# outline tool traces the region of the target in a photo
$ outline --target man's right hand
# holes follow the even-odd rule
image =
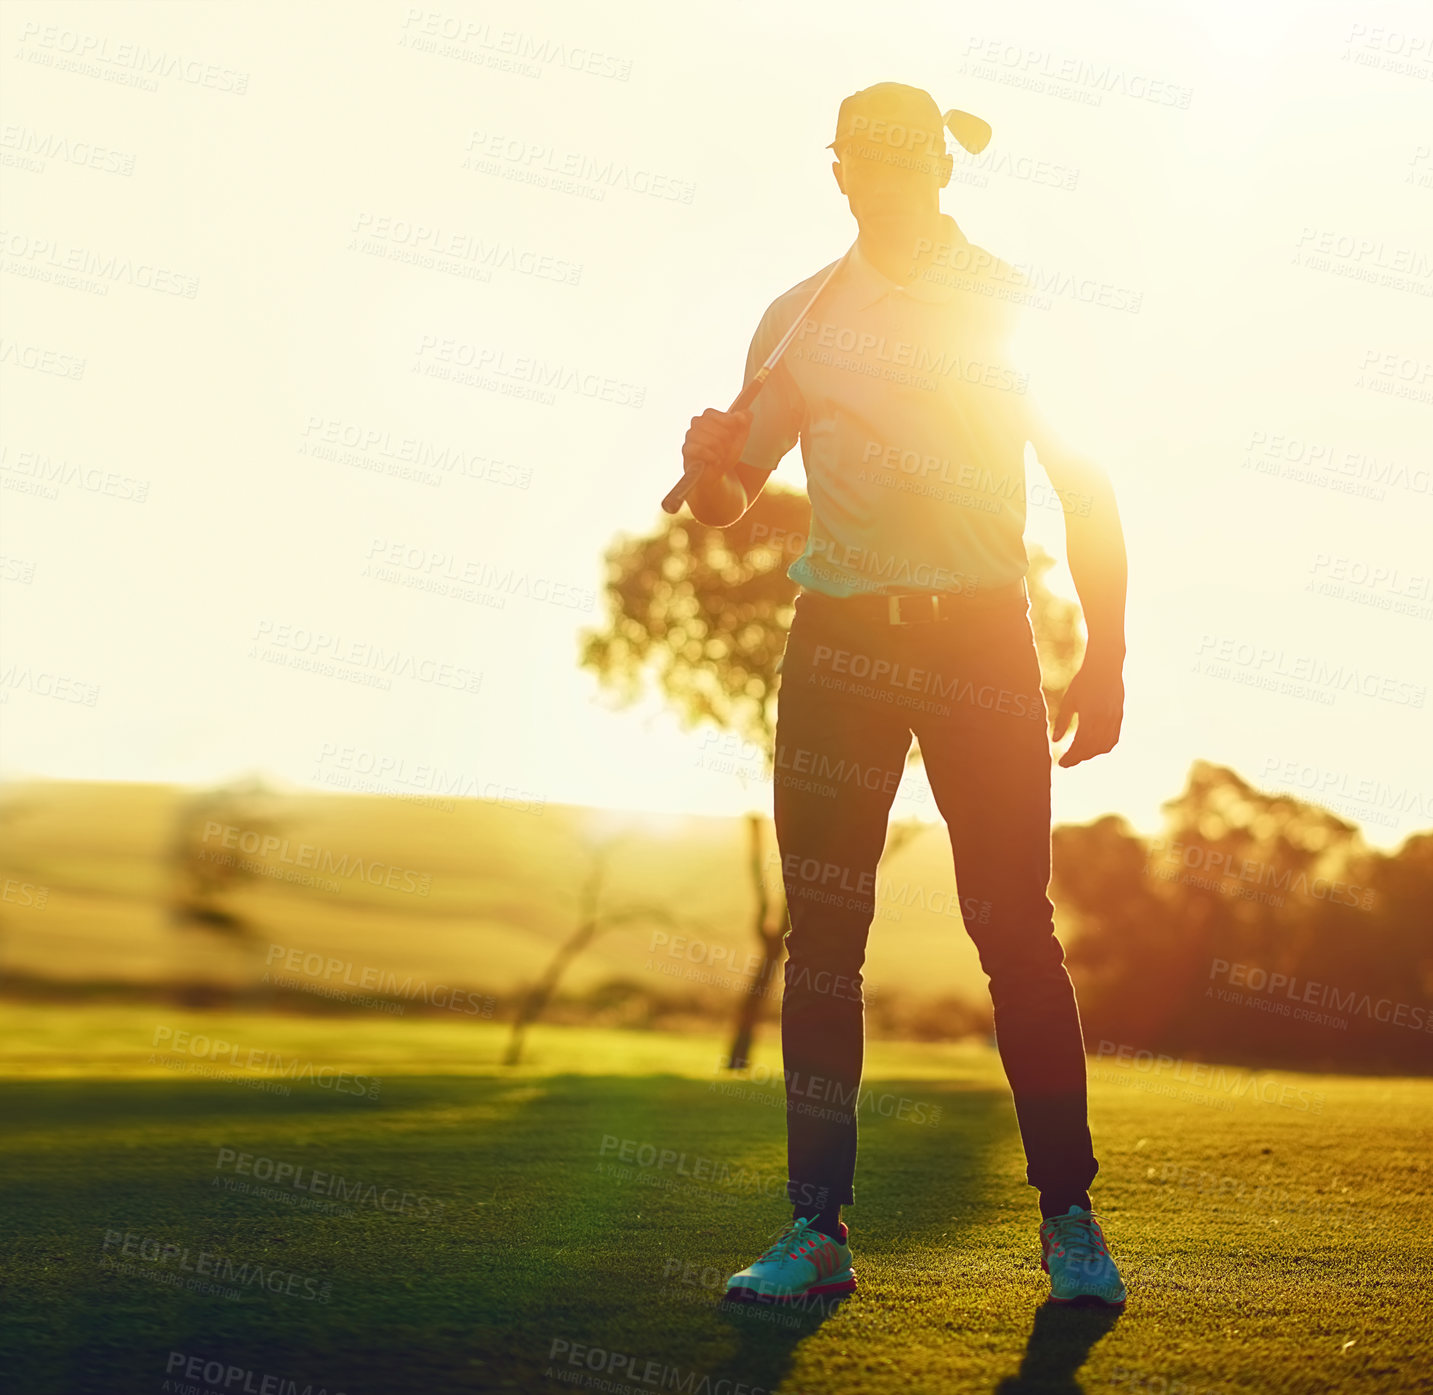
[[[746,443],[752,420],[752,413],[748,410],[730,413],[708,408],[700,417],[693,418],[682,448],[684,470],[688,473],[699,467],[728,472],[735,466]]]
[[[701,416],[693,418],[682,448],[684,472],[702,471],[701,476],[687,496],[694,518],[713,526],[725,526],[737,520],[749,505],[746,490],[734,471],[746,443],[752,421],[752,413],[748,410],[730,413],[708,408]]]

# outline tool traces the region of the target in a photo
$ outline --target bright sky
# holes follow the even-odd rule
[[[204,783],[252,770],[312,786],[383,768],[387,789],[445,788],[655,811],[731,812],[770,805],[756,752],[721,755],[652,704],[616,714],[574,660],[610,541],[654,528],[690,416],[735,395],[751,331],[771,300],[842,253],[856,232],[824,152],[842,96],[879,80],[905,81],[991,121],[995,135],[982,158],[961,157],[942,204],[972,240],[1049,280],[1048,308],[1029,309],[1023,342],[1033,386],[1115,480],[1131,557],[1127,721],[1116,753],[1054,777],[1058,821],[1119,811],[1149,829],[1197,756],[1231,764],[1264,788],[1319,791],[1384,846],[1433,821],[1433,315],[1433,23],[1426,6],[1185,0],[1170,4],[761,4],[409,4],[8,4],[0,11],[3,571],[3,773]],[[549,403],[517,395],[536,360],[560,382]],[[380,650],[406,670],[385,689],[366,685]],[[1030,537],[1060,551],[1058,514],[1033,517]],[[795,451],[777,478],[803,479]],[[472,600],[421,588],[447,580]]]

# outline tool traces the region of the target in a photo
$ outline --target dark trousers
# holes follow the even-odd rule
[[[963,918],[990,983],[997,1043],[1012,1093],[1027,1160],[1027,1181],[1040,1191],[1045,1213],[1080,1203],[1097,1171],[1087,1120],[1085,1062],[1078,1012],[1049,901],[1051,747],[1024,584],[968,600],[953,620],[894,626],[811,592],[799,596],[783,659],[775,748],[775,822],[789,910],[782,1029],[787,1101],[789,1197],[797,1207],[814,1194],[852,1203],[864,1037],[862,970],[890,809],[913,735],[918,739],[933,794],[950,836]]]

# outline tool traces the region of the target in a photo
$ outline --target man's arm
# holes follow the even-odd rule
[[[736,521],[751,507],[780,460],[796,445],[805,416],[805,404],[787,365],[779,361],[746,411],[731,413],[709,409],[693,420],[683,446],[684,467],[688,471],[704,465],[702,477],[686,497],[694,518],[710,526],[725,527]],[[749,346],[743,381],[750,382],[785,330],[786,321],[777,312],[780,299],[763,314]]]
[[[1084,613],[1088,637],[1083,662],[1060,705],[1051,737],[1060,742],[1078,717],[1075,738],[1058,763],[1066,768],[1113,749],[1122,725],[1124,694],[1122,672],[1125,655],[1124,623],[1127,585],[1127,559],[1121,523],[1113,489],[1106,472],[1094,462],[1070,452],[1045,429],[1031,437],[1038,457],[1064,509],[1068,563]]]

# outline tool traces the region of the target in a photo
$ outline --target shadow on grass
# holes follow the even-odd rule
[[[1076,1372],[1084,1364],[1095,1344],[1113,1328],[1121,1315],[1118,1311],[1102,1308],[1064,1306],[1046,1302],[1036,1309],[1032,1331],[1018,1373],[1002,1381],[995,1389],[995,1395],[1080,1395],[1083,1389],[1076,1379]]]
[[[720,1388],[718,1382],[726,1378],[734,1389],[743,1384],[752,1389],[775,1389],[791,1367],[797,1348],[837,1315],[851,1295],[840,1295],[803,1304],[769,1305],[719,1302],[715,1309],[715,1318],[726,1326],[734,1344],[709,1374],[712,1388]]]
[[[912,1253],[934,1254],[975,1225],[991,1192],[993,1159],[1019,1148],[1007,1095],[950,1082],[880,1082],[879,1093],[943,1105],[938,1128],[863,1112],[857,1206],[848,1213],[857,1245],[858,1299],[798,1312],[720,1304],[727,1275],[748,1263],[787,1220],[784,1118],[778,1091],[754,1088],[735,1098],[688,1077],[575,1075],[502,1080],[479,1076],[393,1076],[379,1101],[347,1100],[314,1088],[271,1097],[230,1085],[163,1081],[30,1081],[0,1086],[0,1109],[7,1112],[0,1233],[11,1256],[4,1279],[12,1378],[31,1395],[161,1389],[171,1353],[181,1350],[330,1390],[453,1392],[559,1389],[589,1375],[618,1382],[658,1362],[665,1388],[778,1387],[802,1361],[802,1345],[826,1327],[855,1342],[890,1342],[924,1320],[923,1297],[904,1287],[899,1265]],[[397,1196],[425,1196],[440,1204],[426,1210],[351,1203],[343,1215],[293,1205],[290,1183],[242,1192],[215,1187],[217,1151],[228,1146]],[[233,1300],[153,1281],[176,1261],[152,1259],[162,1245],[249,1261],[332,1284],[324,1305],[250,1284]],[[155,1237],[126,1274],[101,1261],[109,1233]],[[1032,1338],[1025,1366],[1045,1371],[1050,1340]],[[838,1359],[839,1344],[823,1340],[807,1365]],[[623,1152],[644,1161],[613,1169]]]

